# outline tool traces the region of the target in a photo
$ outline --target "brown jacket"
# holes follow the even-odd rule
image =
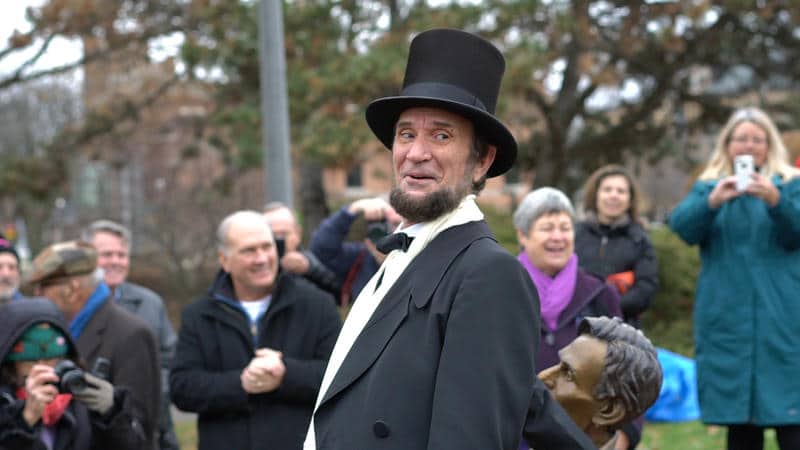
[[[155,449],[155,431],[159,409],[160,383],[160,374],[158,348],[155,338],[147,325],[141,320],[118,307],[109,296],[94,314],[77,340],[78,351],[86,363],[88,370],[93,367],[98,356],[106,358],[110,361],[110,382],[116,386],[127,387],[130,392],[132,403],[132,414],[140,423],[147,442],[153,443],[149,449]]]

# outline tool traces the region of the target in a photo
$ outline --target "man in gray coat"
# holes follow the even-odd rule
[[[169,384],[169,367],[174,355],[177,338],[167,314],[162,298],[150,289],[127,281],[129,275],[131,234],[129,230],[121,224],[108,220],[99,220],[90,224],[83,235],[83,239],[94,246],[98,254],[97,266],[103,269],[105,283],[111,290],[114,301],[128,311],[137,316],[150,326],[158,342],[161,366],[161,399],[158,424],[157,437],[160,450],[178,450],[179,444],[175,433],[170,411]]]

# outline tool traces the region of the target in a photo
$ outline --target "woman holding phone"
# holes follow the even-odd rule
[[[728,426],[727,445],[728,450],[763,449],[763,428],[775,428],[780,449],[800,449],[800,348],[800,328],[797,324],[800,307],[800,171],[789,163],[787,151],[772,120],[758,108],[746,108],[734,112],[720,133],[708,164],[687,196],[670,215],[669,225],[686,243],[699,245],[702,267],[697,283],[694,310],[695,344],[699,397],[703,422]],[[750,155],[754,165],[749,184],[738,189],[734,163],[740,155]]]

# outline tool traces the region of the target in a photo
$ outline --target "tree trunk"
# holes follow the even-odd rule
[[[299,193],[300,203],[299,208],[302,214],[304,241],[307,242],[311,234],[329,214],[329,210],[327,206],[325,193],[322,181],[322,167],[319,163],[310,161],[301,161],[299,165],[299,173],[300,177],[299,186]]]

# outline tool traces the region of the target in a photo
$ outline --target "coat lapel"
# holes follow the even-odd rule
[[[109,322],[109,317],[111,313],[111,309],[115,307],[113,301],[110,297],[104,301],[102,306],[97,310],[84,329],[81,333],[77,343],[80,355],[87,363],[91,364],[95,358],[103,341],[103,336]]]
[[[325,403],[358,379],[376,360],[407,316],[411,299],[419,310],[424,308],[430,300],[452,261],[474,241],[484,237],[492,237],[491,232],[484,221],[472,222],[445,230],[430,242],[413,260],[385,296],[357,338],[344,360],[320,404]]]

